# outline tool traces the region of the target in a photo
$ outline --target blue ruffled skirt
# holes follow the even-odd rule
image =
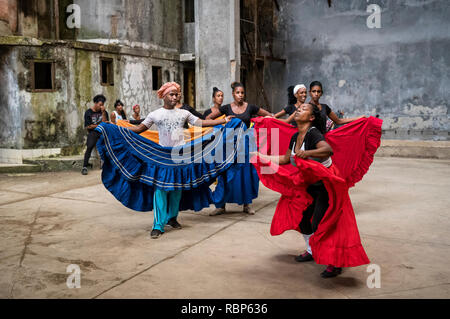
[[[161,146],[133,132],[129,129],[106,123],[101,123],[96,129],[101,135],[97,143],[97,149],[104,163],[102,169],[102,181],[104,185],[124,206],[137,211],[153,211],[153,194],[155,187],[167,191],[182,189],[182,195],[180,205],[180,210],[192,210],[199,211],[213,204],[230,203],[245,204],[250,203],[258,194],[259,180],[255,169],[249,161],[249,151],[255,149],[253,130],[246,130],[245,124],[237,119],[233,119],[227,125],[214,127],[212,132],[183,146],[173,148]],[[213,193],[209,187],[218,178],[218,183]]]

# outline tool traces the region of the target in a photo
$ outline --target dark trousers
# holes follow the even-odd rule
[[[91,156],[92,151],[96,144],[99,137],[100,137],[100,133],[96,131],[91,131],[88,133],[87,142],[87,148],[85,153],[83,167],[87,167],[89,163],[89,160]]]
[[[301,221],[299,226],[302,234],[309,235],[315,232],[319,224],[326,212],[329,206],[329,199],[327,191],[322,181],[316,183],[311,185],[307,188],[307,192],[311,195],[313,199],[313,203],[303,212],[303,217]]]

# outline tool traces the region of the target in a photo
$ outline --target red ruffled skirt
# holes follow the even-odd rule
[[[265,186],[282,194],[276,209],[272,222],[270,231],[272,235],[279,235],[288,230],[295,230],[300,231],[299,226],[304,211],[312,203],[312,199],[306,190],[308,186],[321,180],[326,187],[329,197],[329,207],[314,234],[310,239],[310,244],[315,261],[319,264],[332,265],[339,267],[352,267],[366,264],[370,262],[362,246],[351,201],[347,190],[361,179],[368,170],[373,161],[373,157],[380,144],[382,120],[371,117],[356,121],[326,134],[326,140],[332,146],[334,153],[332,157],[333,164],[329,169],[315,161],[296,158],[296,167],[290,164],[286,165],[278,165],[271,162],[264,162],[258,158],[253,161],[262,182]],[[271,155],[276,142],[278,150],[276,154],[285,154],[288,148],[291,137],[298,130],[285,123],[274,119],[254,118],[258,149]]]

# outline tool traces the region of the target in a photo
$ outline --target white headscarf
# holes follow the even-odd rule
[[[293,94],[295,95],[298,91],[300,89],[306,89],[306,86],[303,84],[298,84],[300,85],[296,85],[293,90]]]

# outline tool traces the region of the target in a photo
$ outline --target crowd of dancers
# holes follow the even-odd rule
[[[202,114],[186,104],[181,104],[181,86],[174,82],[166,83],[156,92],[165,105],[141,119],[139,105],[134,105],[132,118],[127,119],[121,101],[116,101],[110,122],[104,106],[105,96],[94,97],[94,106],[85,113],[85,125],[88,131],[87,149],[82,173],[87,175],[87,167],[92,148],[96,145],[103,162],[102,180],[106,188],[125,206],[138,211],[154,211],[154,221],[150,237],[156,239],[162,236],[166,225],[178,229],[182,228],[177,219],[180,210],[190,209],[198,211],[214,204],[216,208],[210,216],[225,214],[227,202],[243,205],[243,213],[256,214],[250,203],[258,196],[259,182],[282,195],[275,211],[270,233],[277,236],[287,230],[297,230],[304,236],[307,250],[295,258],[299,263],[312,261],[328,266],[320,275],[325,278],[338,276],[344,267],[352,267],[370,263],[362,246],[348,190],[364,176],[373,161],[373,156],[380,144],[382,120],[373,117],[341,118],[326,104],[319,102],[324,90],[322,84],[314,80],[308,88],[302,84],[289,88],[290,103],[281,111],[274,114],[245,100],[245,87],[239,83],[232,83],[232,102],[223,106],[224,92],[215,87],[212,94],[213,106]],[[231,150],[220,160],[207,160],[207,156]],[[201,127],[199,138],[186,133],[190,127]],[[182,162],[174,160],[174,153],[190,160]],[[157,130],[153,138],[146,135],[154,125]],[[200,157],[193,149],[202,149]],[[242,154],[245,160],[237,161]],[[330,131],[331,126],[339,127]],[[257,146],[252,150],[251,143]]]

